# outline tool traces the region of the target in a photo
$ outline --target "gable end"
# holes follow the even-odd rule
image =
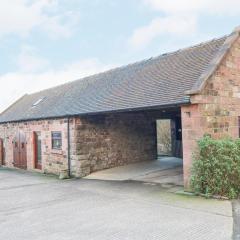
[[[204,71],[196,82],[191,90],[185,92],[186,95],[193,95],[198,94],[203,90],[206,85],[208,80],[215,72],[233,45],[237,40],[240,34],[240,26],[236,28],[235,28],[231,35],[229,35],[220,49],[215,57],[210,63],[208,68]]]

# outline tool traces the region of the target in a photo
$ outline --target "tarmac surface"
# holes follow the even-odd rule
[[[81,179],[59,180],[55,177],[18,170],[0,169],[0,239],[15,240],[116,240],[157,240],[161,239],[168,240],[191,240],[195,239],[204,240],[230,240],[232,236],[233,222],[231,201],[209,200],[202,198],[175,194],[159,185],[132,181],[108,181]]]

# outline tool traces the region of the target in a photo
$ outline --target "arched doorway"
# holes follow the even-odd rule
[[[25,134],[21,131],[19,131],[15,136],[13,142],[13,162],[15,167],[25,169],[27,168],[27,160],[26,143],[26,138]]]

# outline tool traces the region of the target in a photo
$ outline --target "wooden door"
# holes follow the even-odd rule
[[[4,148],[3,139],[0,138],[0,165],[5,165],[4,156],[5,155],[4,152]]]
[[[14,166],[18,168],[26,169],[27,167],[27,159],[26,142],[26,137],[24,133],[20,131],[16,134],[14,139],[13,142],[13,158]]]
[[[39,132],[34,132],[34,137],[33,135],[34,143],[33,141],[34,147],[34,160],[35,168],[38,169],[42,169],[42,148],[41,137],[41,133]]]

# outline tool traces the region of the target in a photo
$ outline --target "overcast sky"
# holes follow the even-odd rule
[[[204,41],[230,33],[240,22],[240,0],[7,0],[0,0],[0,91],[0,112],[23,94],[29,93],[77,79],[90,74],[103,71],[107,69],[137,61]]]

